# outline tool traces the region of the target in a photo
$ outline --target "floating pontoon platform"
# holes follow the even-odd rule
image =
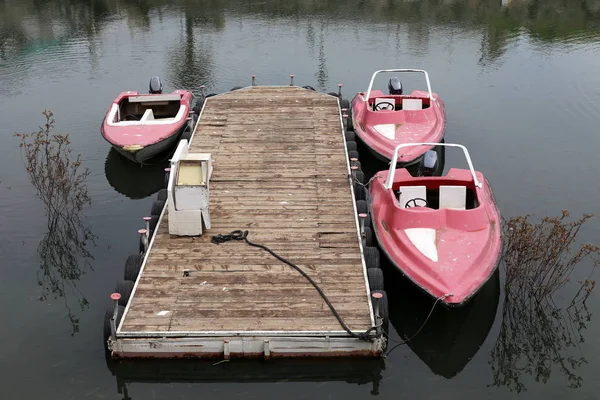
[[[337,97],[294,86],[251,86],[207,98],[187,151],[211,155],[212,171],[210,178],[210,227],[199,236],[177,236],[169,234],[169,206],[164,208],[143,259],[142,266],[118,326],[107,343],[113,357],[218,357],[280,357],[381,356],[386,340],[376,322],[367,276],[348,154],[345,144],[342,116]],[[265,251],[238,240],[217,244],[211,242],[211,237],[247,229],[249,241],[264,245],[302,269],[316,281],[352,332],[362,333],[372,328],[369,341],[354,337],[345,331],[316,289],[299,273]]]

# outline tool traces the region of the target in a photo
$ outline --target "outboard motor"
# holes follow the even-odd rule
[[[433,176],[437,168],[438,164],[438,157],[437,152],[433,150],[428,150],[424,155],[420,163],[419,168],[419,176]]]
[[[389,81],[388,86],[389,94],[392,95],[402,95],[403,91],[402,84],[398,77],[392,77]]]
[[[152,94],[161,94],[163,90],[163,86],[161,81],[160,81],[159,77],[152,77],[149,84],[149,93]]]

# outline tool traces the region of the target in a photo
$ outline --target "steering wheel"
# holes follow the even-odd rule
[[[135,115],[129,114],[125,114],[121,119],[121,120],[126,121],[137,121],[138,119]]]
[[[395,105],[390,102],[381,102],[377,104],[374,109],[376,111],[386,110],[393,111],[395,110]],[[383,107],[384,105],[385,107],[385,108]]]
[[[422,198],[413,198],[409,200],[408,200],[405,205],[405,208],[420,207],[429,207],[429,204],[427,200]],[[419,205],[417,204],[417,200],[418,200],[423,203],[425,204],[423,205]],[[415,204],[412,206],[408,205],[412,203]]]

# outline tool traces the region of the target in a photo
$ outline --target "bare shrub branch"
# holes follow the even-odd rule
[[[36,190],[36,195],[44,203],[47,219],[47,232],[38,245],[38,254],[40,258],[40,268],[38,272],[38,284],[43,288],[39,300],[44,301],[53,293],[54,298],[63,297],[68,313],[68,317],[72,325],[72,334],[79,331],[79,320],[71,310],[67,297],[67,290],[74,294],[81,310],[88,306],[88,301],[76,287],[76,283],[88,268],[93,270],[90,260],[94,259],[87,248],[89,244],[95,245],[95,237],[90,228],[81,218],[81,214],[85,206],[91,205],[91,200],[88,195],[85,181],[90,171],[86,168],[82,168],[81,154],[73,158],[68,135],[53,133],[55,120],[51,111],[44,111],[45,123],[36,133],[16,133],[24,159],[25,168],[30,181]]]
[[[512,391],[520,392],[527,389],[521,379],[522,374],[530,375],[537,381],[546,382],[555,367],[567,377],[571,388],[581,387],[581,378],[576,373],[577,366],[587,362],[579,350],[578,357],[572,354],[584,340],[583,333],[591,317],[585,304],[595,285],[595,281],[589,279],[599,262],[600,246],[584,244],[575,251],[570,250],[581,228],[593,215],[588,213],[576,221],[568,222],[569,213],[563,209],[561,216],[545,217],[537,225],[530,221],[530,215],[514,217],[504,223],[503,232],[504,239],[503,262],[506,277],[502,324],[499,336],[491,353],[491,362],[494,380],[493,386],[506,386]],[[580,267],[583,260],[590,268],[587,278],[578,282],[578,289],[566,308],[558,307],[553,296],[566,285],[576,267]]]

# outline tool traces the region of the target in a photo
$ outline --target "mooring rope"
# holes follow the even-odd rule
[[[251,242],[248,238],[248,231],[236,230],[227,235],[219,234],[211,237],[211,242],[218,245],[233,240],[244,240],[248,245],[263,249],[272,255],[272,256],[296,270],[312,284],[318,292],[330,309],[344,330],[353,337],[366,341],[373,341],[373,337],[369,333],[378,328],[380,325],[372,327],[363,332],[357,333],[350,330],[322,290],[314,280],[300,268],[291,262],[273,252],[273,251],[266,246]]]
[[[390,354],[392,351],[398,347],[406,344],[416,337],[428,322],[438,302],[443,300],[453,295],[452,293],[448,293],[441,296],[437,298],[429,312],[426,318],[417,331],[407,339],[400,342],[393,339],[386,333],[384,333],[387,338],[393,342],[397,344],[387,352],[386,356]]]

